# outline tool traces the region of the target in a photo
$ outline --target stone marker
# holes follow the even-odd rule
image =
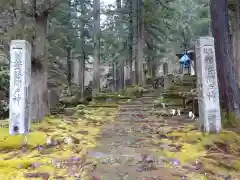
[[[31,103],[30,101],[31,67],[31,44],[24,40],[12,40],[10,47],[10,78],[9,113],[9,132],[11,135],[20,134],[24,134],[29,132],[30,122],[30,107]]]
[[[198,89],[199,95],[198,99],[199,107],[199,117],[201,126],[201,130],[207,132],[219,132],[221,129],[221,120],[219,100],[218,80],[217,78],[216,63],[214,43],[214,37],[202,37],[197,41],[196,50],[196,57],[197,73]]]

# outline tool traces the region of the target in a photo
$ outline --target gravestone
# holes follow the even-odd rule
[[[31,68],[31,44],[24,40],[13,40],[10,45],[10,84],[9,107],[9,132],[11,135],[20,134],[24,134],[29,132],[30,122],[30,114],[31,104],[30,100]]]
[[[196,50],[197,75],[199,98],[198,96],[199,110],[199,117],[201,126],[201,130],[207,132],[219,132],[221,129],[221,120],[219,100],[218,80],[217,78],[216,63],[214,43],[214,37],[202,37],[197,41]]]

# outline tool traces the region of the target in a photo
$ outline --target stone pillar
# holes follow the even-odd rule
[[[219,132],[221,129],[221,120],[219,100],[219,94],[217,74],[216,67],[216,63],[214,43],[214,37],[202,37],[197,41],[196,52],[197,74],[198,88],[199,98],[198,96],[199,110],[199,115],[201,130],[207,132]]]
[[[16,134],[24,134],[29,132],[30,123],[30,119],[31,113],[30,114],[31,104],[30,92],[31,76],[31,44],[24,40],[12,40],[10,47],[10,78],[9,113],[9,133],[13,135]]]

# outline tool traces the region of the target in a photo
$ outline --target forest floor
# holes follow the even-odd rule
[[[98,163],[91,169],[91,176],[96,180],[100,179],[109,180],[197,180],[221,180],[219,179],[227,180],[240,180],[240,136],[230,131],[224,131],[217,135],[212,134],[204,134],[198,131],[196,127],[196,122],[191,121],[186,115],[178,116],[158,117],[150,113],[154,105],[154,96],[150,95],[146,95],[145,97],[139,98],[120,106],[116,121],[106,126],[101,134],[100,146],[89,152],[88,156],[92,158],[98,159]]]
[[[2,120],[0,130],[0,178],[6,180],[14,179],[18,180],[25,179],[44,179],[63,180],[67,179],[94,180],[185,180],[240,180],[240,135],[233,132],[225,130],[218,134],[203,134],[196,128],[196,124],[185,115],[179,116],[158,117],[151,114],[156,96],[149,94],[143,97],[120,103],[119,106],[109,103],[104,107],[79,106],[65,109],[64,115],[52,116],[46,117],[40,124],[32,124],[31,131],[27,137],[27,144],[21,144],[23,136],[9,136],[8,131],[7,122]]]

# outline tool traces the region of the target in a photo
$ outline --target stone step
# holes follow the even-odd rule
[[[154,100],[150,99],[148,100],[149,99],[144,100],[146,99],[137,99],[139,100],[135,100],[128,102],[122,102],[118,103],[119,105],[132,104],[154,104]]]
[[[131,118],[125,117],[120,117],[118,118],[120,121],[127,122],[136,123],[134,122],[138,123],[136,122],[145,123],[151,123],[149,122],[154,123],[159,123],[160,121],[159,120],[155,118],[156,119],[150,118],[152,119],[148,118],[144,118],[132,117]]]
[[[148,94],[144,95],[141,97],[137,99],[155,99],[159,96]]]
[[[142,104],[138,103],[140,104],[125,104],[120,107],[124,107],[122,108],[129,107],[131,108],[138,107],[136,108],[140,107],[153,107],[154,105],[155,104],[150,104],[140,103]]]
[[[152,109],[153,108],[145,108],[133,107],[135,108],[130,107],[128,108],[120,108],[120,111],[126,111],[124,112],[129,111],[133,112],[140,111],[148,111]]]
[[[136,112],[130,111],[132,112],[126,111],[122,111],[124,112],[120,112],[115,115],[120,116],[134,116],[139,115],[146,116],[150,115],[150,113],[146,111]]]
[[[155,102],[153,101],[157,98],[141,98],[137,99],[130,102],[148,102],[146,103],[150,102],[148,103],[153,102]]]

